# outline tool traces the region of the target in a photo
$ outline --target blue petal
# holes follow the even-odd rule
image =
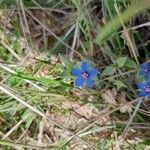
[[[147,72],[150,72],[148,71],[144,71],[146,70],[150,70],[150,63],[143,63],[145,64],[141,64],[140,67],[141,68],[139,72],[139,75],[146,75]]]
[[[137,83],[137,87],[140,89],[144,89],[145,85],[145,83],[144,83],[140,82],[142,83]]]
[[[94,82],[90,77],[87,81],[86,79],[86,83],[89,88],[92,88],[94,86]]]
[[[97,76],[98,72],[98,70],[94,68],[95,69],[91,69],[89,73],[90,73],[90,78],[93,78]]]
[[[139,74],[141,76],[145,75],[145,71],[142,67],[142,69],[140,69]]]
[[[147,67],[150,68],[150,63],[149,64],[148,62]]]
[[[82,77],[79,77],[75,79],[75,87],[79,87],[79,88],[83,86],[84,82],[84,81]]]
[[[148,64],[146,63],[144,63],[140,65],[141,70],[143,68],[147,68],[148,66]]]
[[[141,91],[139,94],[140,98],[141,97],[147,96],[147,93],[145,91]]]
[[[146,80],[147,84],[149,84],[150,86],[150,72],[148,72],[146,76]]]
[[[150,68],[150,63],[144,63],[140,65],[140,67],[141,69]]]
[[[83,62],[81,66],[82,71],[89,71],[90,67],[89,63],[85,62]]]
[[[72,75],[76,76],[80,76],[82,72],[80,71],[82,70],[76,69],[72,69]]]

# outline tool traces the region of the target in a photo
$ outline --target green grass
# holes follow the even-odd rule
[[[93,0],[62,0],[56,1],[28,0],[20,1],[22,0],[10,1],[0,1],[0,86],[0,147],[2,150],[9,149],[50,149],[54,150],[87,149],[97,150],[120,149],[143,150],[150,147],[149,137],[149,126],[150,122],[149,115],[149,98],[139,98],[136,83],[145,79],[138,76],[139,65],[145,62],[149,62],[149,41],[148,26],[146,26],[150,17],[149,12],[150,4],[149,0],[103,0],[99,1]],[[97,68],[100,73],[95,80],[94,88],[90,89],[86,87],[79,89],[75,87],[73,83],[75,78],[71,73],[72,68],[80,67],[81,62],[85,60],[89,61],[92,67]]]

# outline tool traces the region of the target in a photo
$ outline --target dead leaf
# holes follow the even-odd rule
[[[121,106],[119,110],[121,110],[119,111],[123,113],[127,112],[131,112],[132,110],[132,104],[130,103],[126,100],[126,96],[125,93],[122,92],[119,97],[118,100],[119,101]]]
[[[115,88],[111,89],[113,90],[109,89],[105,90],[102,94],[102,98],[104,99],[106,103],[110,104],[111,106],[115,106],[117,104],[116,99],[117,93]]]

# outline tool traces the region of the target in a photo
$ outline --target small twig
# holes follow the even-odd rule
[[[29,149],[39,149],[37,148],[47,150],[53,149],[57,147],[56,145],[49,145],[45,147],[45,146],[30,145],[25,144],[15,143],[13,142],[0,140],[0,145],[5,145],[10,147],[8,148],[13,147],[17,148],[15,147],[17,146],[19,150],[23,150],[22,149],[24,150],[24,148]]]
[[[70,59],[72,60],[73,59],[73,55],[74,51],[77,41],[78,33],[79,35],[78,25],[76,25],[74,33],[74,36],[71,49],[72,49],[70,55]]]
[[[127,28],[127,30],[135,30],[139,28],[145,27],[149,27],[150,26],[150,22],[147,22],[136,26],[130,27],[132,28]],[[118,32],[121,33],[125,31],[123,31]]]

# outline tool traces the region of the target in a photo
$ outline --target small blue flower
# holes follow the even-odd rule
[[[89,88],[92,88],[94,86],[94,82],[93,78],[95,78],[97,76],[98,72],[98,70],[94,68],[93,69],[91,68],[90,67],[89,63],[85,62],[82,62],[81,67],[81,69],[74,68],[72,71],[72,75],[76,76],[75,82],[75,86],[80,88],[81,87],[86,84]]]
[[[150,74],[150,63],[143,63],[145,64],[141,64],[140,67],[139,75],[141,76],[145,76],[146,75],[147,76],[149,72]]]
[[[139,95],[141,97],[147,96],[150,97],[150,74],[148,74],[148,75],[145,82],[143,82],[137,83],[137,86],[140,92]]]

